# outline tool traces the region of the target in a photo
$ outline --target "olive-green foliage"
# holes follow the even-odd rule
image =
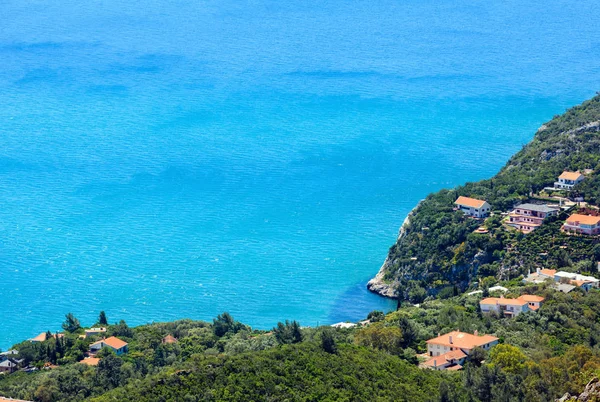
[[[552,184],[563,170],[594,169],[593,173],[577,186],[570,196],[583,196],[587,202],[600,205],[600,137],[598,124],[589,124],[600,120],[600,95],[549,121],[536,133],[532,141],[510,159],[504,168],[493,178],[430,194],[412,213],[404,234],[389,251],[385,272],[385,280],[398,283],[399,297],[419,304],[424,298],[423,289],[428,289],[431,295],[443,288],[442,298],[450,295],[449,285],[458,285],[463,291],[474,279],[492,276],[507,279],[516,277],[538,267],[573,268],[579,260],[600,260],[600,239],[568,236],[560,232],[560,227],[567,215],[552,219],[527,237],[515,231],[504,229],[501,224],[502,217],[497,213],[484,222],[468,217],[453,209],[453,202],[461,195],[487,200],[495,211],[509,211],[514,205],[527,200],[531,192],[537,192]],[[482,224],[489,230],[489,234],[473,234],[474,230]]]
[[[180,369],[169,371],[142,381],[138,381],[100,397],[95,401],[155,401],[159,400],[180,401],[192,400],[245,401],[283,400],[296,401],[364,401],[368,400],[429,401],[439,393],[439,384],[444,376],[438,372],[421,370],[396,357],[346,344],[339,347],[337,354],[329,354],[313,343],[301,343],[253,353],[246,353],[229,357],[211,357],[196,356]]]

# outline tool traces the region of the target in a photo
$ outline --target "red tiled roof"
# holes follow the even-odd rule
[[[453,331],[429,340],[425,343],[457,347],[463,349],[471,349],[499,340],[495,337],[490,335],[475,335],[458,331]],[[450,337],[452,337],[452,342],[450,342]]]
[[[102,343],[112,348],[117,350],[123,347],[128,345],[128,343],[123,341],[113,336],[97,342],[96,342],[90,346],[100,345]]]
[[[583,175],[579,172],[575,172],[565,171],[559,176],[559,179],[572,180],[574,181],[580,178]]]
[[[502,305],[516,305],[521,306],[526,304],[528,303],[524,300],[505,298],[500,298],[490,297],[484,299],[480,301],[480,304],[491,305],[501,304]]]
[[[533,295],[522,295],[517,299],[525,300],[523,301],[530,302],[536,302],[538,303],[544,301],[545,299],[544,297]]]
[[[171,335],[170,334],[163,338],[163,343],[168,344],[176,343],[179,341]]]
[[[462,350],[458,349],[457,350],[451,351],[441,355],[433,357],[428,360],[423,364],[427,366],[432,367],[443,365],[452,360],[458,360],[466,357],[467,356]]]
[[[580,224],[593,225],[597,225],[600,221],[600,217],[598,216],[593,216],[577,214],[573,214],[567,219],[566,223],[573,226],[576,226]]]
[[[557,271],[553,269],[542,269],[541,268],[540,273],[544,275],[551,276],[553,277]]]
[[[473,208],[479,208],[483,207],[483,206],[486,201],[471,198],[462,196],[458,196],[460,197],[454,202],[456,203],[454,204],[467,206]]]

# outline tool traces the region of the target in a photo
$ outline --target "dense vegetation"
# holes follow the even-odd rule
[[[600,291],[585,292],[577,290],[565,295],[543,285],[524,287],[520,284],[507,282],[509,298],[525,292],[543,295],[547,300],[537,312],[524,313],[513,319],[482,315],[478,307],[479,296],[462,295],[443,299],[430,299],[419,306],[405,305],[395,312],[385,315],[379,312],[372,312],[370,325],[350,329],[316,328],[301,328],[297,322],[281,322],[270,332],[256,331],[236,321],[228,314],[219,315],[212,323],[185,320],[130,328],[123,322],[108,327],[109,332],[129,342],[130,352],[118,357],[104,349],[98,367],[90,367],[76,362],[79,354],[92,340],[79,339],[80,328],[58,340],[53,338],[41,343],[24,342],[15,346],[28,361],[41,367],[49,359],[55,358],[60,367],[31,373],[20,372],[0,377],[0,394],[38,401],[218,401],[309,400],[502,401],[550,401],[566,392],[579,393],[589,380],[600,373]],[[419,368],[420,354],[426,351],[425,340],[455,329],[495,334],[502,342],[490,351],[476,350],[469,358],[462,372],[441,372]],[[169,333],[179,339],[177,343],[163,345],[162,340]]]
[[[514,278],[538,267],[588,272],[596,261],[600,260],[600,239],[568,236],[560,232],[561,223],[568,215],[563,214],[551,224],[526,236],[502,226],[499,212],[507,212],[516,204],[523,202],[552,184],[563,170],[594,170],[569,194],[572,198],[582,196],[589,204],[600,205],[600,95],[554,118],[541,127],[532,141],[516,154],[498,174],[490,179],[431,194],[411,214],[409,222],[404,228],[404,233],[390,250],[384,268],[384,280],[396,288],[399,298],[417,302],[451,285],[464,289],[478,279],[489,277],[504,279]],[[487,200],[497,213],[483,224],[490,230],[490,234],[476,234],[472,232],[483,223],[453,210],[453,203],[460,195]]]

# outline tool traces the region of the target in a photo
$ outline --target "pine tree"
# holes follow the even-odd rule
[[[99,315],[98,321],[100,325],[108,325],[108,323],[106,315],[104,311],[101,311]]]

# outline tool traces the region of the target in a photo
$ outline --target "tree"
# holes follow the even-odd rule
[[[101,325],[108,325],[108,323],[106,315],[104,311],[101,311],[99,315],[98,322]]]
[[[287,344],[298,343],[302,341],[303,336],[300,328],[300,324],[296,321],[289,322],[291,321],[286,320],[285,323],[278,322],[277,327],[274,328],[273,331],[277,340],[281,344]]]
[[[336,354],[337,352],[337,345],[335,339],[333,335],[333,331],[330,328],[326,328],[322,331],[321,336],[321,346],[324,351],[331,354]]]
[[[98,366],[97,374],[99,383],[105,386],[107,385],[112,388],[119,386],[121,381],[121,374],[120,369],[123,363],[121,359],[113,354],[110,353],[99,361]]]
[[[242,323],[235,321],[231,315],[227,312],[225,312],[217,316],[217,318],[213,319],[213,331],[216,336],[221,337],[228,333],[237,333],[245,327]]]
[[[72,333],[80,329],[81,327],[79,320],[71,313],[66,314],[66,321],[62,324],[62,328],[66,331],[70,333]]]
[[[402,332],[399,327],[385,327],[379,324],[373,324],[356,332],[354,338],[355,343],[362,346],[366,346],[385,351],[391,354],[397,355],[401,352]]]
[[[499,367],[504,371],[513,374],[519,374],[524,370],[529,359],[527,357],[518,347],[506,344],[500,344],[493,347],[489,354],[490,362],[490,367]]]
[[[121,321],[117,324],[112,326],[111,329],[112,335],[132,338],[134,336],[134,332],[133,331],[127,324],[124,320],[119,320]]]
[[[371,311],[366,318],[372,322],[376,322],[381,321],[385,318],[385,314],[383,312],[378,310],[373,310],[375,311]]]
[[[399,327],[401,331],[402,340],[400,345],[405,348],[411,346],[413,342],[417,341],[418,334],[412,322],[409,318],[405,316],[401,316],[399,320]]]

